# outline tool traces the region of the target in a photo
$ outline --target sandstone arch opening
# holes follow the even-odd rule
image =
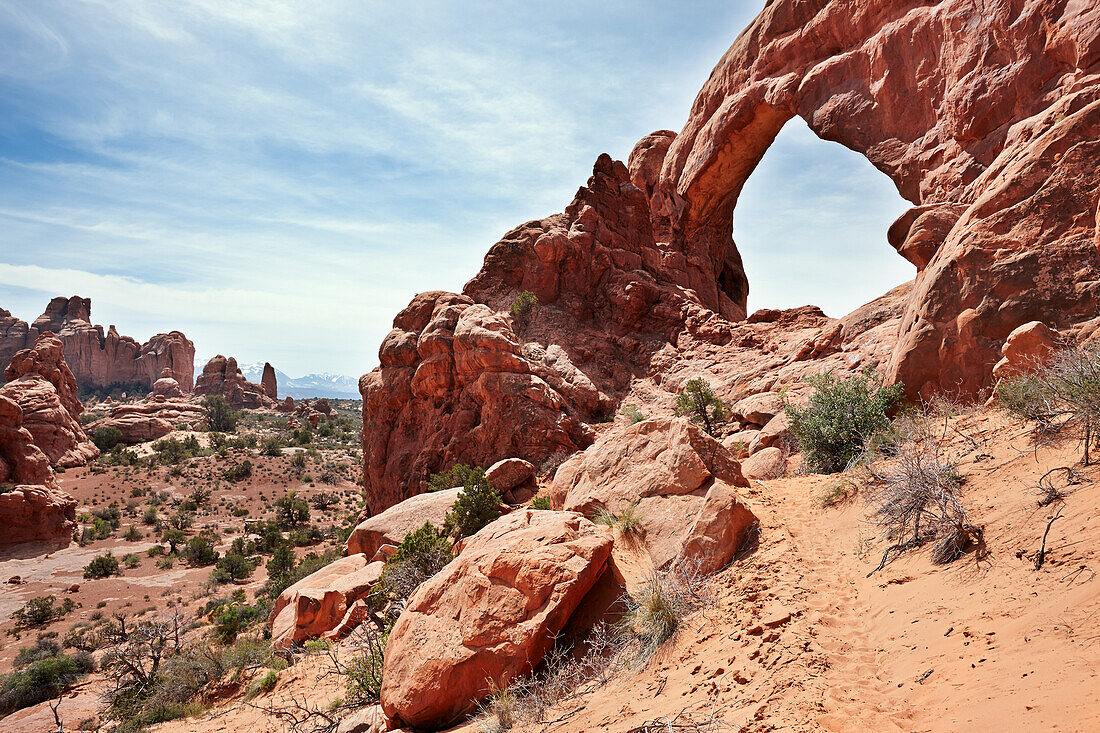
[[[741,189],[733,215],[733,237],[749,282],[747,313],[763,308],[785,309],[805,305],[819,305],[829,316],[840,317],[915,276],[917,270],[887,243],[887,229],[911,204],[900,196],[893,182],[862,155],[843,146],[817,137],[797,115],[785,124]]]

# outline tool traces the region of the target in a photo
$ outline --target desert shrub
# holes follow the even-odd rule
[[[246,460],[226,470],[223,474],[227,480],[233,482],[239,482],[251,477],[253,470],[253,466],[250,460]]]
[[[100,451],[105,453],[110,451],[122,441],[122,433],[117,427],[111,426],[104,426],[96,428],[92,431],[90,437],[92,441]]]
[[[482,528],[500,516],[500,496],[493,490],[485,476],[485,469],[471,469],[464,477],[462,490],[447,514],[444,525],[444,531],[457,539],[473,535]]]
[[[142,516],[142,523],[154,527],[159,521],[158,514],[155,507],[149,506],[144,512]]]
[[[645,414],[634,404],[627,404],[621,409],[621,413],[632,425],[643,421],[647,419]]]
[[[169,556],[165,556],[159,558],[156,563],[156,567],[159,569],[166,570],[172,569],[174,566],[174,561],[173,557]]]
[[[140,556],[134,553],[129,553],[123,557],[122,562],[125,567],[129,569],[133,569],[139,566],[141,561]]]
[[[250,559],[242,554],[231,552],[227,552],[223,557],[219,558],[216,562],[217,571],[222,574],[218,579],[221,582],[237,581],[244,580],[251,576],[254,569],[254,565]],[[224,580],[220,579],[224,576]]]
[[[388,558],[379,583],[386,598],[407,599],[422,582],[435,575],[453,559],[453,555],[450,544],[445,534],[428,521],[423,526],[407,535],[394,553]]]
[[[123,538],[131,542],[140,540],[144,537],[142,533],[134,524],[130,524]]]
[[[61,618],[73,609],[73,601],[67,598],[60,606],[55,606],[56,597],[51,595],[36,597],[26,602],[23,606],[12,613],[10,617],[14,620],[16,629],[20,629],[46,625]]]
[[[120,574],[118,561],[109,551],[104,554],[97,556],[87,565],[83,568],[83,577],[86,579],[98,579]]]
[[[61,653],[57,653],[37,660],[7,675],[0,677],[0,715],[4,715],[55,697],[77,681],[90,669],[82,669],[76,660]]]
[[[510,306],[509,310],[512,316],[517,329],[521,331],[525,330],[529,324],[537,307],[539,302],[537,297],[532,291],[521,291],[517,296]]]
[[[697,567],[689,563],[678,563],[668,570],[655,572],[643,587],[634,594],[624,594],[622,601],[625,611],[618,625],[618,632],[630,649],[626,652],[635,664],[643,663],[653,655],[662,644],[674,636],[686,616],[711,602],[710,581],[707,576],[699,572]]]
[[[301,547],[313,545],[323,541],[324,536],[321,530],[315,526],[308,526],[289,531],[287,536],[288,542],[297,547]]]
[[[621,512],[615,513],[602,507],[597,510],[593,518],[594,522],[611,527],[618,527],[623,535],[636,535],[643,532],[641,522],[645,515],[639,508],[637,503],[632,503],[624,508]]]
[[[809,470],[821,473],[833,473],[844,470],[855,464],[870,441],[889,426],[888,412],[896,405],[903,395],[903,385],[884,386],[872,370],[867,369],[862,374],[841,380],[828,373],[812,376],[805,381],[815,388],[807,404],[800,408],[789,404],[784,408],[791,425],[789,429],[802,450],[804,463]]]
[[[480,469],[459,463],[444,471],[431,474],[428,480],[428,491],[432,492],[465,486],[469,483],[476,480]]]
[[[296,453],[292,458],[290,462],[292,467],[300,471],[304,469],[306,465],[306,458],[304,453]]]
[[[219,554],[214,549],[214,542],[208,537],[201,535],[189,539],[179,555],[192,567],[198,567],[212,565],[218,560]]]
[[[290,491],[275,501],[275,521],[280,528],[287,529],[298,527],[309,522],[310,516],[310,508],[307,500],[299,496],[296,491]]]
[[[278,682],[278,676],[275,671],[269,670],[264,676],[256,680],[250,686],[245,699],[251,699],[262,692],[266,693],[272,691]]]
[[[207,395],[202,402],[205,412],[205,419],[207,427],[210,432],[231,433],[235,431],[240,420],[240,413],[232,409],[221,395]]]
[[[182,544],[187,541],[186,535],[182,529],[171,527],[164,529],[161,535],[161,541],[169,544],[169,554],[175,555],[178,550],[178,545]]]
[[[324,491],[317,494],[310,498],[309,502],[316,510],[323,511],[329,509],[334,506],[339,504],[339,496],[332,492]]]
[[[346,688],[347,702],[356,706],[363,706],[379,701],[382,683],[383,656],[391,627],[387,622],[381,630],[370,625],[362,625],[352,637],[351,643],[356,649],[346,668]]]
[[[266,456],[277,457],[282,455],[283,441],[276,437],[271,437],[265,439],[261,444],[261,453]]]
[[[240,604],[221,606],[214,616],[214,628],[212,632],[215,639],[221,643],[226,644],[234,643],[238,635],[250,625],[261,619],[259,609],[252,606]]]
[[[553,508],[551,499],[547,496],[536,496],[529,502],[529,508],[535,510],[552,510]]]
[[[954,463],[944,458],[937,443],[930,439],[916,439],[899,444],[884,466],[873,468],[872,473],[876,480],[869,489],[868,498],[874,507],[873,520],[893,545],[884,553],[883,564],[891,551],[918,546],[929,540],[934,541],[932,560],[938,564],[947,563],[961,555],[970,543],[980,536],[980,531],[968,522],[965,508],[958,495],[962,480]]]
[[[1041,429],[1051,431],[1073,428],[1081,429],[1083,433],[1084,461],[1087,466],[1091,462],[1090,451],[1100,425],[1100,346],[1087,347],[1069,347],[1054,353],[1047,362],[1032,374],[1003,380],[998,387],[998,395],[1006,409],[1026,419],[1038,422]]]
[[[727,419],[727,410],[725,404],[720,400],[706,381],[701,378],[693,378],[686,383],[682,391],[677,395],[675,409],[676,415],[685,416],[692,422],[700,426],[707,434],[712,436],[716,435],[718,426]]]

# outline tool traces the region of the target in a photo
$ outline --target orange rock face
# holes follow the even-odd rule
[[[278,396],[277,380],[274,368],[270,363],[265,362],[262,374],[261,383],[261,388],[264,393],[273,400],[277,400]]]
[[[69,545],[76,526],[75,516],[76,502],[58,489],[48,458],[34,443],[32,434],[22,426],[23,414],[20,405],[0,393],[0,484],[17,484],[14,488],[0,493],[0,525],[5,529],[0,535],[0,550],[27,543],[35,543],[35,552]]]
[[[1045,325],[1037,320],[1022,325],[1012,332],[1002,347],[1003,358],[994,366],[993,374],[998,380],[1033,371],[1046,362],[1056,347],[1057,336]]]
[[[102,326],[91,324],[91,299],[73,296],[53,298],[43,314],[30,325],[13,317],[6,311],[0,310],[0,363],[7,363],[18,350],[31,347],[40,334],[50,331],[63,341],[63,353],[80,387],[106,386],[115,383],[136,383],[151,387],[166,368],[184,391],[190,391],[193,379],[194,345],[179,331],[154,335],[148,342],[141,344],[128,336],[120,336],[112,325],[105,334]]]
[[[601,574],[611,550],[611,535],[575,513],[521,510],[500,518],[473,536],[459,557],[415,592],[391,632],[384,659],[381,703],[386,714],[416,728],[439,729],[470,710],[489,692],[491,684],[503,685],[528,671],[540,661],[576,607]]]
[[[20,406],[22,413],[22,426],[32,434],[35,443],[46,455],[53,466],[70,467],[83,465],[99,455],[99,451],[87,437],[77,417],[84,410],[77,397],[76,381],[63,358],[61,341],[48,331],[38,338],[33,348],[20,351],[14,355],[4,374],[7,383],[0,389],[0,393]]]
[[[426,521],[438,527],[442,526],[447,513],[461,492],[459,487],[414,496],[399,503],[374,516],[361,521],[347,538],[346,549],[348,555],[361,553],[370,559],[384,545],[399,545],[407,535],[423,526]]]

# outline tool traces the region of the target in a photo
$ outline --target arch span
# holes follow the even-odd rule
[[[688,122],[670,146],[650,203],[655,228],[682,257],[683,277],[708,306],[725,314],[744,312],[747,280],[732,238],[732,215],[742,186],[785,122],[798,114],[818,136],[859,152],[894,181],[900,193],[916,207],[891,228],[890,242],[920,269],[887,374],[916,394],[940,387],[973,394],[988,384],[1000,343],[1017,324],[1036,319],[1060,328],[1095,314],[1100,288],[1095,233],[1100,159],[1100,8],[1042,0],[989,5],[970,0],[777,0],[769,4],[727,52],[696,99]]]

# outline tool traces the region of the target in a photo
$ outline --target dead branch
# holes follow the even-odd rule
[[[1045,547],[1049,531],[1054,521],[1060,517],[1062,512],[1063,506],[1060,506],[1055,514],[1051,516],[1046,526],[1046,528],[1042,536],[1041,546],[1035,561],[1035,565],[1034,569],[1037,571],[1041,568],[1045,558]]]

